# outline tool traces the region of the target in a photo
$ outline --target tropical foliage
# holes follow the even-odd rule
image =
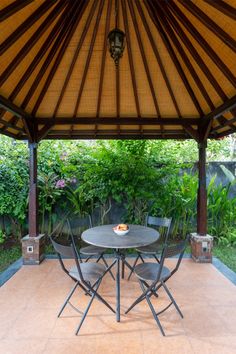
[[[196,229],[196,214],[197,178],[193,166],[197,158],[197,144],[192,141],[179,142],[171,141],[105,141],[92,143],[88,142],[53,142],[45,141],[39,145],[38,158],[39,162],[38,173],[40,216],[40,231],[50,234],[64,217],[70,212],[70,217],[83,217],[87,215],[93,216],[96,223],[102,224],[110,221],[111,217],[119,210],[119,216],[124,222],[143,223],[146,213],[161,216],[171,216],[173,220],[172,238],[184,237],[189,231]],[[27,145],[23,142],[14,142],[7,138],[1,137],[0,172],[0,242],[4,242],[10,234],[20,238],[27,231],[28,185],[28,152]],[[231,175],[228,185],[217,184],[214,176],[208,187],[209,232],[219,238],[220,242],[225,245],[235,244],[235,233],[236,198],[229,197],[233,182]],[[208,158],[221,160],[232,157],[231,143],[227,139],[209,143],[208,150]],[[226,170],[222,169],[226,175],[230,175]]]

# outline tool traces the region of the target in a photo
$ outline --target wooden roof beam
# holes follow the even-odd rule
[[[5,126],[1,128],[1,132],[5,131],[7,128],[11,128],[16,130],[19,131],[23,132],[25,131],[21,128],[13,124],[11,124],[11,123],[0,118],[0,124],[2,124]]]
[[[102,11],[104,6],[104,1],[106,0],[100,0],[100,2],[98,12],[96,17],[96,21],[95,23],[89,48],[85,66],[83,73],[77,98],[74,110],[74,116],[76,117],[79,107],[83,91],[83,90],[87,76],[89,66],[93,52],[93,50],[98,31],[100,20],[102,15]]]
[[[3,8],[0,12],[0,22],[4,21],[5,20],[9,17],[13,15],[15,13],[19,11],[32,2],[34,0],[15,0],[14,2]]]
[[[130,33],[129,24],[126,6],[126,2],[125,0],[121,0],[121,2],[123,17],[124,26],[126,38],[127,48],[128,57],[130,70],[133,90],[136,109],[137,115],[139,117],[141,117],[140,103],[139,102],[138,91],[136,77],[134,65],[133,55],[132,51]],[[142,131],[142,127],[140,124],[140,131]]]
[[[0,107],[2,107],[8,111],[12,113],[16,116],[22,119],[22,120],[24,124],[25,130],[27,134],[30,141],[34,141],[35,139],[34,128],[32,118],[32,116],[25,111],[20,107],[19,107],[9,100],[0,95]]]
[[[180,38],[195,61],[199,67],[206,76],[208,80],[223,101],[227,100],[227,97],[222,89],[222,88],[201,57],[196,49],[193,45],[188,37],[184,32],[171,12],[174,8],[174,14],[178,14],[180,22],[189,30],[189,26],[187,26],[185,22],[185,17],[183,13],[176,7],[171,3],[171,7],[163,6],[166,15],[169,19],[171,26],[175,29],[175,33],[177,33]],[[198,75],[194,69],[194,68],[187,56],[184,50],[182,50],[182,56],[185,61],[189,61],[190,74],[194,77],[195,81],[198,85],[201,92],[208,104],[211,109],[214,109],[214,106],[207,91],[205,87],[201,82]],[[176,48],[178,49],[178,45]]]
[[[79,41],[73,56],[73,58],[71,62],[62,88],[53,113],[53,117],[55,118],[65,93],[67,87],[71,77],[73,71],[77,60],[84,41],[92,19],[95,13],[96,8],[97,4],[98,3],[94,2],[90,10],[90,12],[87,19]],[[88,2],[87,1],[83,3],[79,3],[82,5],[81,10],[79,16],[79,21],[87,6]]]
[[[176,16],[180,21],[183,25],[195,39],[203,49],[206,53],[216,65],[219,69],[231,83],[235,88],[236,86],[236,78],[229,68],[227,66],[221,59],[219,56],[200,33],[193,25],[185,15],[179,8],[173,0],[169,0],[167,4],[170,9],[174,12]]]
[[[212,120],[219,117],[223,114],[235,108],[236,106],[236,95],[233,96],[233,97],[229,99],[221,105],[211,112],[203,117],[201,121],[201,125],[204,126],[205,126]]]
[[[152,1],[148,0],[144,0],[146,6],[149,14],[153,22],[157,28],[168,52],[176,68],[191,99],[196,109],[200,115],[201,116],[203,115],[203,111],[199,103],[189,82],[177,57],[169,39],[163,28],[161,23],[158,17],[158,13]]]
[[[2,54],[20,38],[40,17],[52,7],[57,0],[52,0],[50,1],[45,1],[27,18],[11,35],[6,38],[4,42],[0,45],[0,55]]]
[[[19,107],[12,102],[8,99],[0,95],[0,107],[1,107],[15,115],[21,118],[31,119],[32,118],[30,114],[28,114],[25,110],[20,107]]]
[[[107,49],[107,36],[109,31],[111,14],[112,6],[112,2],[110,1],[108,1],[106,18],[105,33],[103,45],[103,49],[102,56],[100,73],[99,84],[98,94],[97,103],[96,116],[99,117],[100,113],[101,102],[103,86],[105,69],[105,65]]]
[[[36,44],[39,39],[48,28],[55,19],[60,13],[65,4],[63,0],[61,0],[52,10],[46,18],[38,28],[33,34],[21,48],[18,52],[15,53],[15,57],[13,59],[9,64],[1,75],[0,78],[0,85],[2,85],[9,77],[20,63],[30,51],[32,47]]]
[[[61,134],[62,135],[49,135],[48,134],[47,139],[51,140],[58,139],[66,140],[71,139],[69,140],[75,139],[84,140],[93,139],[122,140],[128,139],[129,140],[143,140],[141,139],[149,140],[153,140],[160,139],[158,140],[173,139],[184,140],[189,137],[185,134],[178,134],[174,135],[172,134],[168,135],[162,134],[144,134],[141,136],[137,134],[123,134],[122,131],[120,135],[116,134],[117,135],[107,132],[107,133],[103,135],[102,133],[100,136],[99,131],[96,135],[92,132],[93,133],[88,133],[83,135],[79,134],[75,134],[70,136]]]
[[[223,138],[227,136],[236,132],[236,126],[234,129],[232,128],[226,131],[219,133],[213,133],[213,135],[212,137],[210,134],[211,138],[220,139],[218,138]]]
[[[63,57],[67,47],[73,35],[77,25],[77,17],[79,9],[77,1],[75,1],[70,9],[68,10],[66,22],[65,23],[53,46],[48,54],[46,59],[43,64],[40,71],[34,81],[28,93],[23,102],[26,106],[34,93],[48,68],[52,61],[54,61],[53,65],[51,68],[46,80],[34,106],[32,112],[33,115],[35,115],[43,99],[52,80]]]
[[[128,2],[130,13],[133,23],[134,28],[140,51],[143,63],[147,77],[149,85],[153,100],[156,111],[158,116],[161,117],[160,112],[154,87],[150,71],[148,64],[147,58],[145,53],[143,44],[142,39],[140,34],[136,17],[134,9],[133,4],[130,0],[128,0]]]
[[[205,1],[218,10],[223,13],[227,16],[233,18],[231,19],[236,20],[236,12],[235,8],[234,8],[228,4],[224,1],[222,0],[205,0]]]
[[[208,16],[192,1],[190,2],[182,0],[178,1],[190,12],[201,22],[209,29],[227,45],[235,52],[236,52],[236,41],[226,32],[220,27]]]
[[[58,20],[49,35],[41,46],[34,58],[26,70],[22,75],[19,80],[18,83],[14,89],[9,97],[11,101],[15,99],[15,98],[31,75],[43,57],[46,52],[57,36],[60,31],[63,27],[66,19],[66,15],[68,11],[69,7],[68,3],[67,6],[61,13]]]
[[[198,126],[200,122],[200,118],[147,118],[130,118],[132,117],[125,118],[121,118],[117,119],[116,117],[96,118],[83,117],[71,118],[62,117],[60,118],[54,118],[52,122],[56,125],[68,125],[72,124],[76,125],[80,124],[85,125],[101,124],[106,125],[161,125],[170,125],[187,126],[194,125]],[[52,118],[43,118],[38,117],[36,120],[38,124],[45,124],[49,123]]]

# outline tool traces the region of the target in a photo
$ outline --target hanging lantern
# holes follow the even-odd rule
[[[108,41],[109,49],[111,56],[114,60],[115,61],[115,65],[118,66],[119,60],[123,55],[123,53],[125,46],[125,33],[122,31],[116,28],[109,32],[108,37]]]

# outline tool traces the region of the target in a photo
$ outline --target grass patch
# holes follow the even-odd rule
[[[2,272],[4,270],[18,259],[21,257],[21,248],[19,245],[15,245],[8,249],[5,249],[1,248],[0,251],[0,272]]]
[[[213,255],[216,257],[227,266],[235,272],[236,272],[236,247],[231,246],[231,247],[216,245],[213,249]]]

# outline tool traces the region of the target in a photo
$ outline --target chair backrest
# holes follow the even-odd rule
[[[147,226],[151,226],[158,229],[160,233],[159,243],[160,241],[166,243],[167,243],[169,237],[172,218],[163,218],[151,216],[147,215],[145,225]]]
[[[76,266],[81,279],[83,282],[83,276],[81,271],[79,259],[74,240],[73,235],[70,235],[71,239],[71,244],[68,246],[60,244],[54,240],[53,240],[51,236],[50,239],[55,250],[58,256],[59,261],[63,270],[66,274],[70,276],[69,273],[69,271],[65,265],[64,261],[63,260],[64,257],[69,258],[73,258],[75,261]]]
[[[176,263],[174,268],[172,269],[169,277],[171,277],[178,269],[182,260],[184,253],[188,243],[189,237],[188,235],[185,240],[183,240],[176,244],[171,245],[165,244],[164,248],[163,248],[161,257],[160,261],[160,265],[157,277],[158,282],[160,279],[162,270],[166,259],[172,257],[176,257]]]

